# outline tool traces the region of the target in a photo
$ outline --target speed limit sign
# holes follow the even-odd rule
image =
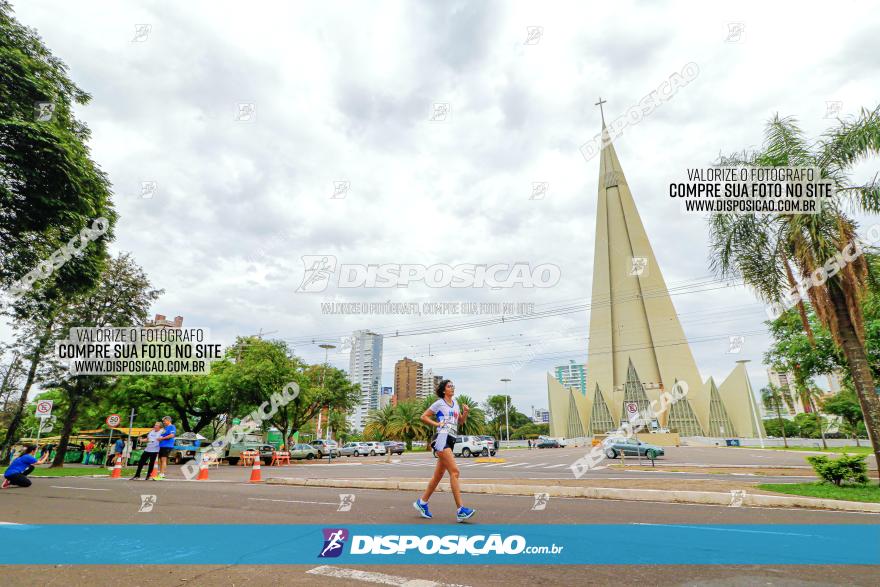
[[[107,417],[105,421],[107,425],[111,428],[115,428],[119,426],[121,422],[121,416],[118,414],[112,414]]]
[[[53,405],[53,400],[39,400],[36,405],[35,415],[42,418],[49,417],[51,413]]]

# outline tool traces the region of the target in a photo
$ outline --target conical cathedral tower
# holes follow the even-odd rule
[[[730,407],[724,412],[724,401],[714,383],[702,380],[641,219],[628,183],[603,119],[602,130],[603,144],[599,157],[599,172],[587,369],[586,397],[573,392],[574,402],[558,396],[569,391],[554,381],[548,384],[551,410],[551,435],[571,438],[578,429],[572,425],[569,410],[574,409],[586,435],[599,434],[612,430],[629,419],[625,413],[628,405],[636,404],[640,413],[646,414],[652,400],[658,400],[664,390],[671,391],[676,382],[686,382],[687,394],[668,411],[659,415],[657,424],[685,436],[704,436],[723,427],[716,423],[722,412],[729,421],[737,421],[745,434],[756,428],[744,424],[752,419],[751,402],[738,395],[750,394],[745,377],[739,376],[736,387],[727,393],[737,395],[736,407],[745,407],[749,410],[732,415]],[[645,419],[644,425],[650,431],[651,422]]]

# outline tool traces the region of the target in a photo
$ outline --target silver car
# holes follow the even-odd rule
[[[295,444],[290,451],[290,455],[291,459],[304,459],[311,460],[320,457],[318,450],[314,447],[308,444]]]

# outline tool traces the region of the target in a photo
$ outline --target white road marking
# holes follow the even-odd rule
[[[527,466],[526,468],[534,468],[544,466],[548,464],[543,462],[541,463],[539,463]]]
[[[23,525],[19,523],[8,522],[0,521],[0,525]]]
[[[504,468],[509,468],[521,466],[526,464],[528,463],[513,463],[515,464],[505,465]]]
[[[493,467],[496,467],[501,465],[504,463],[498,463],[482,464],[483,463],[479,464],[483,466],[483,468]]]
[[[316,504],[325,505],[339,505],[338,502],[322,502],[314,501],[292,500],[273,499],[265,498],[248,498],[249,500],[262,501],[278,502],[291,503]]]
[[[453,585],[422,579],[413,579],[406,577],[391,575],[375,572],[329,566],[319,566],[305,572],[308,574],[318,575],[355,581],[359,581],[378,584],[406,587],[466,587],[459,585]]]
[[[561,464],[551,465],[543,468],[547,469],[551,469],[563,467],[570,467],[571,465],[564,463]]]
[[[109,489],[89,488],[69,486],[50,486],[51,488],[68,489],[80,490],[97,491],[109,491]]]

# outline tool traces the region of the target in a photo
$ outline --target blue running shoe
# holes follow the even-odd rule
[[[428,519],[432,519],[432,515],[429,510],[427,502],[421,503],[420,497],[413,503],[413,507],[419,512],[422,517]]]
[[[475,514],[475,510],[467,508],[462,506],[457,511],[456,516],[458,522],[462,522],[470,518]]]

